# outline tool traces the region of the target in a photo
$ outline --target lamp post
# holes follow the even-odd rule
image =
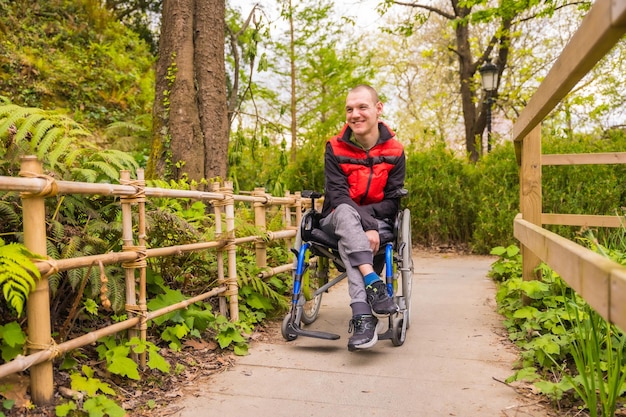
[[[491,110],[493,102],[493,94],[496,90],[498,82],[498,67],[492,63],[490,59],[487,59],[484,65],[479,68],[483,90],[485,91],[487,100],[487,151],[491,152]]]

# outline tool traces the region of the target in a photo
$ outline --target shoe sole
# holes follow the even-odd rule
[[[348,350],[351,351],[370,348],[374,346],[377,343],[378,339],[378,334],[379,326],[381,326],[381,322],[379,321],[376,326],[374,334],[374,336],[371,341],[368,342],[360,345],[348,345]]]
[[[387,317],[391,314],[395,314],[399,312],[399,308],[396,304],[396,309],[390,312],[385,312],[387,311],[381,312],[376,311],[372,308],[373,315],[379,318],[383,318]]]

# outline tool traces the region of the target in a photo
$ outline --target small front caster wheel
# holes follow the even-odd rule
[[[283,338],[287,341],[292,341],[294,340],[299,336],[293,332],[290,328],[290,326],[291,314],[287,314],[283,320],[281,327],[281,331]]]
[[[394,346],[400,346],[404,343],[406,336],[406,329],[403,324],[403,318],[394,318],[392,326],[392,342]]]

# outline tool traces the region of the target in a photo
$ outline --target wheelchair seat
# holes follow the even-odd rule
[[[301,224],[301,231],[302,241],[320,244],[334,250],[338,250],[338,242],[336,238],[328,234],[319,227],[320,213],[309,211],[304,214]],[[388,243],[395,243],[397,235],[397,227],[389,225],[389,228],[383,228],[379,230],[380,246],[382,249]]]

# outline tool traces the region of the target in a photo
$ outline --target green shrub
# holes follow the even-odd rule
[[[410,153],[407,157],[407,176],[405,186],[410,192],[404,203],[411,211],[413,241],[419,244],[428,245],[467,243],[472,235],[476,210],[475,181],[475,171],[476,167],[455,156],[453,152],[442,145],[438,145],[425,151]]]
[[[513,234],[513,219],[519,212],[519,177],[518,168],[513,147],[510,142],[494,148],[492,152],[486,155],[477,163],[475,172],[476,180],[476,185],[473,193],[476,199],[475,204],[477,208],[473,226],[473,233],[469,242],[472,250],[478,253],[488,253],[489,249],[498,245],[507,246],[516,243]]]

